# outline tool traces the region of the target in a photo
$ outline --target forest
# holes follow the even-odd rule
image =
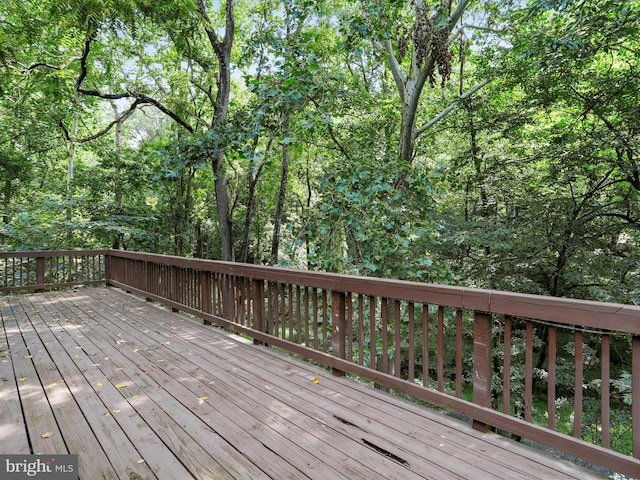
[[[0,6],[0,251],[111,248],[631,304],[640,304],[640,0],[245,0],[174,0],[166,3],[147,0],[5,0]],[[616,450],[630,450],[630,336],[613,337],[612,353]],[[566,367],[558,381],[571,392],[573,335],[558,341]],[[586,379],[598,369],[599,344],[586,342]],[[599,411],[585,403],[597,437]],[[586,399],[597,398],[597,380],[585,385]],[[535,359],[543,389],[546,356]],[[537,343],[545,344],[546,328],[536,332]]]
[[[636,0],[439,1],[369,0],[262,0],[236,1],[62,0],[36,2],[8,0],[0,8],[0,118],[0,250],[101,248],[108,247],[198,257],[636,304],[640,302],[639,259],[640,193],[640,3]]]

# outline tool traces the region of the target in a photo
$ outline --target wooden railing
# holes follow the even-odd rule
[[[115,286],[252,337],[255,342],[271,345],[322,363],[339,375],[350,374],[461,414],[472,420],[475,428],[483,430],[489,427],[529,440],[635,478],[640,473],[640,307],[417,283],[109,250],[96,252],[0,253],[0,290],[28,290],[100,282]]]
[[[105,257],[107,250],[93,251],[53,251],[31,252],[0,252],[0,292],[5,291],[38,290],[69,287],[73,286],[105,284],[106,279],[105,264]]]

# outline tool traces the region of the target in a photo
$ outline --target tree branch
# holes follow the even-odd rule
[[[418,129],[415,136],[416,138],[430,128],[447,116],[457,105],[461,101],[466,99],[470,97],[479,90],[488,84],[492,80],[488,79],[475,86],[460,96],[455,100],[446,108],[435,117],[426,124]]]
[[[174,112],[169,109],[157,100],[147,95],[133,92],[111,93],[103,93],[94,89],[86,89],[81,86],[87,76],[88,72],[87,65],[87,60],[90,53],[91,44],[95,39],[95,34],[92,34],[87,37],[80,61],[80,73],[76,81],[76,91],[81,94],[95,97],[107,100],[115,100],[129,98],[134,100],[126,116],[130,116],[137,107],[144,104],[149,104],[154,106],[192,134],[195,129]],[[117,121],[109,126],[106,130],[103,130],[101,134],[108,132]],[[98,135],[91,139],[98,138]]]

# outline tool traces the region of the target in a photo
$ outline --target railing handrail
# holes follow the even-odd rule
[[[0,252],[0,259],[5,258],[14,258],[18,257],[29,258],[47,258],[63,256],[101,255],[105,255],[113,251],[117,251],[118,250],[100,249],[95,250],[89,249],[84,249],[82,250],[31,250],[7,252]]]
[[[365,295],[393,297],[405,301],[458,308],[539,320],[565,325],[578,325],[588,328],[640,335],[640,306],[501,291],[424,283],[400,280],[301,270],[278,267],[199,259],[117,250],[108,250],[107,255],[135,260],[162,260],[163,264],[197,270],[244,276],[248,278],[295,284],[303,286]]]

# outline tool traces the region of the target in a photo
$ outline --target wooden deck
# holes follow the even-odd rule
[[[47,293],[0,297],[2,324],[0,331],[0,453],[78,453],[81,479],[91,480],[100,478],[217,479],[232,478],[392,479],[426,478],[519,479],[601,478],[591,472],[495,434],[480,434],[467,424],[347,379],[335,377],[322,369],[200,323],[113,288],[90,288]]]

